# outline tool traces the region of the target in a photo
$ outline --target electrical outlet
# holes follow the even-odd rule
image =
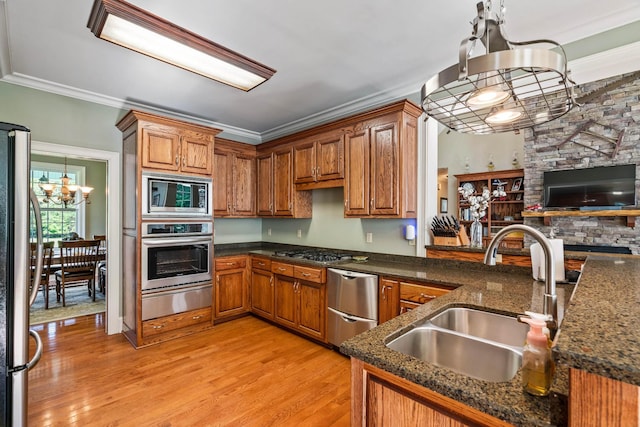
[[[270,228],[268,228],[267,232],[268,236],[271,236],[272,234],[272,229]]]
[[[415,246],[416,244],[416,239],[413,239],[408,241],[409,246]]]
[[[303,230],[299,229],[297,231],[297,238],[301,238],[302,236],[302,231]]]
[[[496,263],[502,263],[502,254],[496,254]]]
[[[366,234],[366,243],[372,243],[373,239],[373,233],[369,232],[367,233]]]

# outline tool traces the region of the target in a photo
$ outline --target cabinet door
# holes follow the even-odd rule
[[[298,330],[308,335],[321,340],[325,339],[326,335],[325,331],[326,319],[325,288],[322,284],[303,281],[298,281],[297,287],[299,306]]]
[[[212,141],[204,138],[199,138],[190,135],[182,136],[181,149],[181,155],[182,159],[181,171],[183,172],[199,174],[209,176],[212,174],[212,161],[213,145]]]
[[[170,132],[165,130],[144,128],[142,130],[142,167],[159,169],[169,171],[178,171],[180,166],[180,135],[176,132]]]
[[[264,155],[257,156],[257,214],[260,216],[273,216],[273,157],[271,153]]]
[[[316,146],[315,178],[316,181],[322,181],[334,179],[340,179],[344,177],[344,160],[343,156],[344,148],[344,138],[342,134],[333,134],[322,137],[318,139],[315,145]]]
[[[255,216],[256,212],[256,161],[254,157],[238,154],[234,156],[233,167],[232,192],[233,192],[232,203],[232,211],[235,216]]]
[[[270,319],[273,319],[274,315],[274,276],[271,272],[257,269],[252,269],[251,290],[251,308],[253,313],[262,317]]]
[[[273,187],[273,214],[276,216],[293,216],[293,183],[292,179],[293,167],[293,149],[290,147],[285,149],[274,152]]]
[[[316,144],[312,141],[307,142],[297,143],[294,147],[294,183],[307,183],[316,181]]]
[[[399,215],[399,182],[398,178],[399,164],[399,157],[398,124],[396,122],[373,127],[371,130],[371,142],[370,197],[371,197],[369,215]]]
[[[383,323],[399,315],[400,313],[400,286],[398,281],[389,279],[381,278],[379,282],[379,318],[378,320],[379,324]]]
[[[279,323],[291,328],[295,328],[297,324],[297,309],[296,288],[297,282],[294,278],[275,274],[274,278],[275,298],[275,320]]]
[[[224,216],[228,216],[232,214],[232,206],[231,191],[233,183],[232,174],[232,153],[220,152],[216,151],[214,154],[214,181],[213,202],[214,216],[219,217]]]
[[[214,314],[216,319],[243,313],[247,312],[248,306],[248,296],[247,287],[246,270],[244,269],[226,270],[216,273],[215,290],[215,310]]]
[[[369,213],[369,160],[370,156],[369,137],[369,129],[361,129],[345,136],[345,181],[344,190],[345,216],[350,217],[367,216]]]

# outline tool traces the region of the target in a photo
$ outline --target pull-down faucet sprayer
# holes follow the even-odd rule
[[[543,313],[548,317],[547,326],[550,332],[550,337],[553,341],[558,328],[558,319],[556,286],[555,271],[555,265],[553,251],[551,244],[547,238],[539,231],[529,226],[521,224],[514,224],[501,229],[493,238],[489,244],[485,254],[484,261],[485,265],[495,266],[497,251],[499,244],[504,238],[507,235],[514,231],[521,231],[529,235],[539,242],[543,250],[545,261],[545,291],[543,303]]]

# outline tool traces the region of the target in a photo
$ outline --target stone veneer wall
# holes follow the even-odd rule
[[[551,122],[524,131],[525,181],[525,207],[543,202],[543,172],[553,170],[579,169],[589,167],[636,163],[636,200],[640,195],[640,111],[640,77],[634,81],[607,91],[603,94],[574,109],[564,116]],[[636,218],[636,228],[626,227],[625,217],[552,217],[551,227],[546,227],[541,218],[526,218],[525,223],[539,229],[548,236],[552,231],[556,238],[562,238],[565,244],[592,245],[629,247],[633,254],[640,254],[640,217]],[[618,130],[625,129],[625,133],[615,158],[569,141],[558,146],[581,125],[590,119],[613,128],[602,126],[593,126],[589,128],[608,137],[618,138]],[[613,145],[603,140],[586,135],[580,134],[572,140],[610,154],[613,150]],[[628,75],[623,75],[586,84],[576,87],[576,98],[586,95]],[[546,160],[544,159],[563,158],[563,160]]]

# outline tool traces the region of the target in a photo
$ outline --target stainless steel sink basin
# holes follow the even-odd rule
[[[447,309],[441,313],[430,319],[430,323],[439,327],[495,342],[517,347],[523,347],[525,343],[528,330],[528,325],[518,322],[516,318],[469,308],[458,307]]]
[[[432,326],[423,326],[414,329],[390,342],[386,346],[397,351],[474,378],[492,382],[501,382],[508,381],[514,377],[521,365],[521,353],[511,348],[495,344],[482,340],[436,328]]]
[[[468,308],[450,308],[389,342],[385,346],[396,351],[477,379],[493,382],[503,382],[511,380],[516,374],[522,363],[522,348],[524,344],[528,327],[518,322],[515,318]]]

